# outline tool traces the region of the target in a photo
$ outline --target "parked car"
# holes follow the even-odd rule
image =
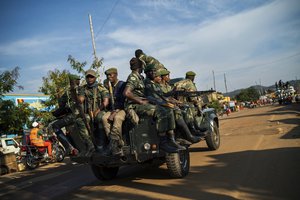
[[[20,151],[19,143],[14,139],[12,138],[1,138],[0,147],[0,151],[2,154],[6,154],[13,153],[18,154]]]

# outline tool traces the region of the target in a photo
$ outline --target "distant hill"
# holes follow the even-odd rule
[[[276,87],[275,89],[275,84],[270,86],[266,86],[254,85],[249,87],[254,87],[263,94],[267,91],[270,90],[275,91]],[[300,80],[292,80],[288,81],[295,89],[299,94],[300,86]],[[234,97],[240,93],[242,89],[246,89],[247,88],[242,88],[240,89],[238,89],[231,92],[225,93],[222,94],[225,96]]]

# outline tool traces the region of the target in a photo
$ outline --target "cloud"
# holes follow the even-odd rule
[[[67,45],[71,43],[73,41],[79,40],[79,38],[71,37],[62,37],[40,36],[36,36],[38,37],[29,38],[25,38],[5,44],[0,45],[0,55],[7,56],[31,55],[33,55],[48,54],[46,53],[57,51],[59,45],[60,46]]]
[[[252,81],[250,77],[244,74],[244,70],[253,70],[252,76],[257,76],[259,66],[294,54],[300,51],[299,47],[300,45],[299,26],[300,20],[294,16],[300,15],[299,4],[297,1],[276,1],[251,10],[246,10],[234,15],[231,13],[229,16],[197,23],[160,25],[148,27],[147,25],[135,28],[123,26],[107,34],[107,38],[117,45],[142,48],[148,54],[157,58],[169,68],[174,76],[183,76],[185,71],[192,70],[199,72],[199,81],[198,85],[202,85],[204,80],[209,81],[213,69],[221,77],[219,82],[223,81],[223,73],[238,73],[237,76],[244,77],[234,82],[235,85],[239,83],[244,87]],[[121,55],[120,51],[128,52],[128,49],[117,48]],[[272,69],[272,65],[265,65],[263,68]]]
[[[218,1],[214,0],[202,1],[138,1],[134,4],[122,0],[118,5],[111,18],[97,39],[98,34],[96,30],[96,44],[98,56],[104,57],[104,67],[116,66],[119,70],[120,79],[126,79],[129,73],[129,61],[137,48],[143,49],[147,54],[155,57],[163,63],[171,72],[171,77],[183,77],[186,71],[192,70],[197,72],[196,81],[199,90],[208,89],[213,85],[212,76],[212,69],[215,73],[217,86],[224,85],[224,73],[226,73],[229,89],[247,87],[260,79],[266,84],[274,83],[279,76],[292,77],[299,72],[296,67],[300,60],[299,56],[289,57],[300,52],[300,4],[297,0],[281,1],[263,1],[259,0],[247,1],[234,0],[230,1]],[[65,59],[70,54],[80,61],[89,61],[93,59],[89,30],[80,31],[62,35],[58,32],[30,38],[24,38],[11,43],[1,44],[0,49],[1,62],[10,56],[19,62],[26,61],[23,65],[28,71],[22,70],[21,76],[27,76],[27,78],[40,80],[50,70],[55,67],[69,66]],[[33,76],[32,70],[40,72]]]

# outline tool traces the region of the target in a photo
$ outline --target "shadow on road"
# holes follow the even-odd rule
[[[90,186],[98,186],[99,190],[93,192],[92,197],[100,197],[104,199],[165,199],[164,195],[169,195],[177,198],[214,200],[215,199],[246,199],[250,197],[256,199],[299,199],[300,195],[300,186],[299,182],[300,178],[300,148],[281,148],[256,151],[246,151],[214,155],[207,155],[214,160],[207,166],[202,166],[192,167],[189,175],[175,184],[169,184],[157,185],[156,181],[161,181],[169,179],[167,170],[163,168],[153,168],[138,166],[128,168],[127,167],[120,171],[118,177],[114,180],[105,182],[95,181]],[[122,186],[122,188],[128,188],[128,192],[118,192],[106,190],[102,190],[100,186]],[[85,199],[92,198],[89,191],[73,191],[71,198],[81,197]],[[148,193],[157,194],[156,198],[149,197]],[[141,180],[150,179],[153,184]],[[145,191],[142,194],[133,191]]]

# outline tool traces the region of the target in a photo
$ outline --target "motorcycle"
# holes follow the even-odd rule
[[[31,144],[30,145],[29,135],[25,135],[25,142],[26,143],[21,146],[21,153],[20,151],[21,158],[20,158],[25,164],[27,168],[31,169],[35,169],[43,162],[49,163],[52,162],[61,162],[64,160],[65,156],[65,151],[63,147],[60,144],[56,136],[54,135],[47,135],[46,137],[52,144],[52,155],[53,159],[50,158],[47,149],[47,147],[38,147]]]

